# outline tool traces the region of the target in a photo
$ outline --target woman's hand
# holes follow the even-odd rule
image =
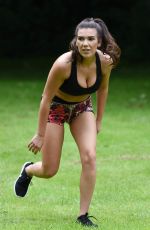
[[[40,151],[43,145],[44,141],[44,137],[37,134],[32,138],[32,139],[28,145],[29,152],[30,151],[31,151],[35,154],[37,154],[38,151]]]
[[[101,130],[101,124],[97,119],[96,121],[96,125],[97,135]]]

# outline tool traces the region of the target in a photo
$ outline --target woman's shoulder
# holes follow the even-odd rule
[[[106,71],[106,69],[111,70],[113,66],[112,63],[113,65],[113,61],[111,57],[109,57],[111,56],[107,54],[102,52],[101,50],[97,50],[97,52],[99,56],[101,64],[102,69]]]
[[[67,65],[71,63],[72,53],[72,51],[71,51],[64,53],[57,58],[55,62],[56,63],[59,65]]]
[[[67,77],[70,72],[71,66],[71,62],[72,52],[70,51],[65,53],[64,53],[58,57],[55,61],[53,65],[53,68],[57,69],[57,70],[62,72],[60,73],[65,73],[63,74]]]
[[[99,56],[101,62],[103,65],[103,63],[107,65],[111,65],[113,61],[112,60],[112,59],[109,54],[104,53],[100,50],[97,50],[97,52]]]
[[[113,61],[111,57],[110,56],[110,55],[104,53],[100,50],[97,50],[97,52],[99,56],[101,64],[102,73],[105,75],[110,73],[112,69],[113,65],[112,66]]]

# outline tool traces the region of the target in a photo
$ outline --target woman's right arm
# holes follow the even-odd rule
[[[36,154],[42,147],[44,140],[45,133],[46,129],[47,120],[49,111],[49,107],[52,100],[52,99],[61,85],[65,79],[66,75],[66,65],[64,61],[58,59],[53,65],[48,75],[47,81],[44,88],[40,105],[38,116],[38,125],[37,132],[30,142],[28,146],[29,150]]]

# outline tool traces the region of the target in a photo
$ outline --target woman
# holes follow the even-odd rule
[[[89,219],[88,212],[95,186],[96,176],[96,137],[101,128],[102,118],[107,97],[110,73],[112,69],[118,64],[120,55],[120,49],[113,38],[104,22],[100,19],[86,18],[77,25],[74,38],[70,44],[70,51],[63,54],[55,61],[50,71],[46,82],[41,101],[39,111],[38,128],[36,134],[32,139],[28,146],[29,150],[35,154],[41,150],[42,154],[42,161],[37,163],[27,162],[22,168],[21,173],[15,184],[15,194],[22,197],[26,195],[30,183],[33,176],[44,178],[49,178],[53,176],[57,173],[59,167],[64,134],[64,121],[69,124],[71,132],[78,147],[80,155],[82,167],[80,182],[80,210],[77,222],[85,226],[98,227]],[[93,111],[91,99],[90,95],[96,91],[97,96],[97,113],[95,118]]]

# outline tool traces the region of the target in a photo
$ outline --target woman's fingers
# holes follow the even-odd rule
[[[41,137],[38,137],[40,136],[36,135],[32,138],[31,142],[28,144],[28,148],[30,152],[31,151],[35,154],[39,151],[41,150],[43,143],[43,139],[45,138]]]
[[[32,142],[28,145],[29,152],[30,151],[31,151],[36,154],[39,150],[40,152],[40,147],[39,147]]]

